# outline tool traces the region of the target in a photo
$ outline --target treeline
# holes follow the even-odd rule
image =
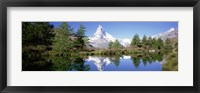
[[[156,50],[161,50],[168,51],[172,51],[172,50],[174,46],[171,40],[168,38],[164,41],[160,38],[156,38],[148,37],[144,35],[142,39],[141,38],[141,41],[139,37],[136,33],[132,39],[131,43],[131,47],[141,47],[148,50],[153,50],[151,49]],[[177,41],[176,43],[178,43]]]
[[[22,22],[22,70],[27,70],[25,71],[32,70],[49,70],[49,66],[53,65],[52,64],[44,61],[47,59],[43,55],[48,52],[47,51],[51,50],[51,46],[53,41],[53,37],[55,36],[53,33],[53,25],[51,25],[47,22]],[[30,67],[34,67],[35,68],[30,68]],[[41,65],[38,65],[39,64]]]
[[[51,25],[47,22],[23,22],[22,25],[22,55],[23,59],[29,59],[34,58],[31,56],[38,56],[38,57],[42,55],[45,51],[47,51],[52,44],[53,40],[53,38],[55,35],[53,33],[53,26]]]
[[[76,31],[71,27],[70,26],[67,22],[63,22],[65,23],[61,23],[61,25],[57,28],[54,29],[54,32],[55,36],[53,42],[52,49],[53,50],[49,52],[51,56],[52,55],[60,56],[67,55],[71,55],[72,52],[78,52],[82,51],[87,50],[86,45],[86,44],[88,41],[87,37],[85,35],[86,30],[85,30],[86,28],[82,25],[80,23],[79,29]]]
[[[76,31],[66,22],[61,23],[59,27],[58,28],[54,28],[53,25],[52,25],[47,22],[23,22],[22,25],[22,44],[23,50],[22,48],[24,58],[28,58],[28,56],[32,56],[44,54],[45,55],[61,55],[68,54],[71,52],[78,52],[87,50],[86,45],[86,44],[88,41],[87,37],[85,36],[86,28],[82,25],[80,23],[79,29]]]
[[[113,41],[115,42],[110,41],[109,44],[109,49],[113,49],[114,47],[114,49],[119,48],[123,48],[123,47],[118,40]]]
[[[130,46],[126,48],[121,45],[118,40],[116,40],[113,42],[109,42],[109,49],[123,49],[121,48],[125,49],[134,50],[138,49],[149,50],[155,50],[155,51],[157,50],[162,51],[160,50],[165,51],[172,51],[174,48],[177,52],[178,50],[178,41],[171,39],[167,38],[166,40],[162,40],[161,38],[157,38],[147,37],[145,34],[142,39],[140,39],[138,34],[135,34],[132,39]]]
[[[58,28],[54,28],[54,26],[47,22],[22,22],[22,54],[23,66],[23,70],[28,70],[30,66],[31,67],[35,67],[35,70],[39,69],[43,70],[41,69],[49,70],[42,67],[47,67],[52,65],[50,61],[52,60],[50,59],[55,57],[53,56],[62,56],[69,55],[73,52],[78,52],[86,50],[86,45],[85,45],[88,40],[86,36],[85,35],[85,28],[84,26],[80,24],[79,28],[76,32],[72,27],[71,28],[67,22],[62,22]]]
[[[50,23],[46,22],[22,22],[22,69],[23,71],[36,70],[40,70],[45,71],[45,70],[49,71],[50,70],[59,69],[66,60],[66,63],[73,66],[69,61],[75,60],[68,56],[64,55],[68,55],[72,52],[77,52],[86,50],[86,46],[87,38],[85,35],[85,27],[82,25],[80,25],[79,29],[76,31],[65,22],[61,23],[59,27],[55,28]],[[83,63],[80,62],[81,63],[79,63],[82,67]],[[76,65],[78,67],[77,65],[78,63]]]

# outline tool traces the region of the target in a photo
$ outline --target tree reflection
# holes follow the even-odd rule
[[[148,61],[147,60],[146,56],[145,58],[142,58],[142,63],[143,61],[144,66],[146,66]]]
[[[131,55],[131,59],[134,66],[137,68],[140,66],[141,61],[139,60],[142,60],[143,65],[146,66],[148,64],[150,64],[154,62],[159,62],[163,60],[164,58],[164,54],[160,52],[156,52],[158,53],[144,53],[144,55]]]
[[[41,56],[32,56],[27,60],[23,59],[23,62],[26,62],[26,64],[23,64],[23,70],[30,71],[90,71],[91,69],[90,64],[86,64],[86,62],[90,61],[91,62],[96,66],[97,70],[101,71],[105,70],[103,69],[110,64],[112,64],[117,68],[119,67],[122,59],[130,59],[131,62],[136,69],[140,67],[141,66],[145,66],[154,62],[160,62],[160,64],[163,64],[162,69],[163,70],[171,71],[172,70],[177,70],[178,66],[177,59],[178,59],[177,54],[171,54],[167,55],[163,53],[159,52],[157,53],[144,53],[142,56],[141,54],[137,55],[123,56],[125,55],[117,56],[104,56],[106,57],[99,56],[101,57],[95,56],[84,56],[86,57],[78,56],[63,56],[45,57],[41,58]],[[30,60],[30,64],[29,62]]]
[[[22,65],[22,70],[25,71],[50,71],[52,67],[52,65],[53,65],[51,61],[46,59],[45,57],[37,56],[32,54],[30,55],[28,56],[30,57],[23,58],[22,61],[23,62]]]
[[[131,59],[133,64],[137,69],[139,67],[140,63],[140,58],[138,57],[131,56]]]
[[[53,66],[52,70],[57,71],[88,71],[90,70],[90,66],[88,65],[84,65],[85,61],[84,62],[84,58],[80,57],[54,57],[53,59],[52,57]]]
[[[112,61],[115,66],[118,67],[120,64],[120,56],[114,56],[116,57],[112,57],[108,58],[111,60],[109,61]]]
[[[88,65],[84,65],[85,62],[83,58],[79,57],[78,58],[74,58],[74,59],[71,65],[69,70],[72,71],[89,71],[90,70],[90,66]]]

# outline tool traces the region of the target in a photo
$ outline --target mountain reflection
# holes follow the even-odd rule
[[[121,68],[126,64],[130,64],[129,67],[132,63],[132,66],[136,69],[143,66],[144,68],[146,65],[150,65],[149,66],[153,63],[158,63],[156,64],[162,65],[166,60],[161,57],[163,59],[161,60],[159,56],[161,55],[159,55],[156,57],[154,56],[153,58],[152,56],[146,57],[142,57],[128,56],[124,55],[122,56],[106,57],[93,56],[89,56],[86,60],[85,58],[85,62],[91,65],[91,64],[95,65],[95,66],[98,71],[101,71],[108,70],[109,72],[108,68],[119,69],[119,70],[116,71],[120,71],[120,67]],[[109,67],[106,69],[104,68]],[[119,65],[122,64],[121,66]]]
[[[110,64],[111,64],[111,60],[107,57],[95,57],[89,56],[87,60],[86,58],[86,61],[92,61],[96,66],[99,71],[103,71],[105,66],[106,66]]]

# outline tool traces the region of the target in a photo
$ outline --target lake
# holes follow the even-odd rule
[[[23,71],[163,71],[163,67],[165,67],[169,72],[171,69],[171,64],[164,66],[167,62],[166,55],[160,54],[152,54],[147,56],[148,55],[136,56],[131,55],[111,56],[87,56],[81,57],[75,56],[77,57],[71,57],[65,56],[61,57],[43,58],[39,58],[39,60],[34,60],[37,58],[32,58],[34,59],[33,62],[29,60],[22,61],[27,63],[23,63],[23,68],[22,66]],[[175,61],[177,60],[176,58]]]
[[[160,61],[157,61],[157,60],[153,62],[147,62],[149,61],[144,62],[143,59],[135,60],[133,59],[132,61],[131,56],[127,56],[123,55],[124,56],[118,57],[120,58],[116,60],[116,58],[102,57],[93,56],[89,56],[89,58],[85,60],[85,65],[89,65],[90,67],[90,71],[162,71],[162,63],[164,62]]]

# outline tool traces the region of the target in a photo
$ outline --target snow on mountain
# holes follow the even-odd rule
[[[110,41],[113,42],[117,39],[115,38],[111,35],[109,33],[105,32],[102,26],[100,24],[97,28],[96,32],[95,32],[93,37],[89,37],[89,44],[96,48],[104,48],[104,49],[108,48],[108,46]],[[124,45],[122,46],[126,47],[130,45],[130,40],[128,39],[118,39],[121,45]]]
[[[103,30],[102,26],[100,25],[99,25],[95,33],[94,32],[94,36],[105,36],[106,35],[104,31]]]
[[[111,36],[110,34],[106,32],[106,39],[109,41],[115,42],[113,41],[117,40],[113,37],[112,38],[112,34]]]
[[[99,25],[95,33],[94,32],[94,37],[90,38],[92,37],[88,38],[91,40],[104,39],[108,41],[110,41],[114,42],[116,39],[112,37],[113,36],[103,30],[103,29],[101,25]]]
[[[110,63],[111,65],[111,62],[109,58],[101,57],[95,57],[89,56],[89,58],[85,60],[93,62],[96,66],[99,71],[103,71],[105,66],[109,65]]]
[[[129,47],[131,42],[131,40],[129,39],[119,39],[120,44],[124,46],[125,47]]]
[[[178,37],[178,29],[172,28],[171,28],[165,32],[161,33],[160,33],[157,35],[150,36],[153,38],[160,38],[164,40],[168,38],[173,38]]]

